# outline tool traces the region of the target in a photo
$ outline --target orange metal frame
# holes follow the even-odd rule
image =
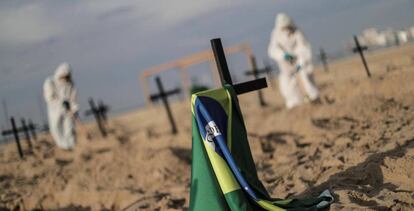
[[[206,50],[201,52],[197,53],[166,63],[153,67],[143,71],[140,76],[140,80],[142,88],[143,93],[145,97],[147,106],[151,105],[149,89],[147,78],[160,73],[166,71],[177,68],[180,70],[180,77],[182,86],[187,95],[190,85],[190,80],[188,76],[187,68],[193,65],[199,64],[205,62],[210,62],[211,69],[214,81],[217,86],[221,86],[220,79],[216,69],[213,52],[210,50]],[[249,43],[245,43],[243,44],[236,45],[225,49],[226,56],[227,55],[243,52],[246,53],[249,66],[253,68],[250,58],[253,56],[252,49]]]

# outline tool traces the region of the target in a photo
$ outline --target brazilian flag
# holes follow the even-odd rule
[[[199,92],[192,95],[192,163],[191,187],[190,202],[190,210],[212,210],[216,211],[225,210],[315,210],[330,206],[328,205],[333,202],[333,198],[327,189],[319,197],[308,199],[291,199],[283,200],[271,198],[258,178],[249,145],[243,119],[240,111],[235,93],[231,86],[226,86],[223,88]]]

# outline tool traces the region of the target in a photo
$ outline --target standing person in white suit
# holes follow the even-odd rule
[[[313,77],[313,73],[312,54],[311,47],[301,31],[296,26],[294,22],[290,17],[283,13],[277,14],[275,26],[272,32],[268,52],[269,57],[278,62],[280,71],[279,76],[279,85],[281,93],[285,100],[286,108],[292,108],[299,105],[303,102],[304,98],[299,85],[300,81],[304,90],[303,90],[307,96],[311,101],[317,101],[319,98],[319,91],[315,84]],[[301,80],[299,81],[296,76],[298,74]]]
[[[55,71],[54,75],[49,77],[45,80],[43,88],[45,101],[46,101],[48,110],[49,128],[57,146],[62,149],[69,150],[73,149],[76,142],[75,123],[76,118],[78,118],[78,104],[76,101],[76,91],[73,84],[71,74],[71,66],[67,63],[61,63]]]

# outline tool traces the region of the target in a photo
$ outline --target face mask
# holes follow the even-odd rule
[[[67,83],[71,83],[71,77],[69,74],[68,76],[64,76],[59,78],[60,81],[63,82]]]
[[[295,32],[295,28],[290,26],[286,26],[288,27],[285,27],[282,29],[290,35],[294,33]]]

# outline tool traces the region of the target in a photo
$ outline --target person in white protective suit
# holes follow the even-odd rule
[[[61,63],[55,71],[54,75],[49,77],[45,80],[43,88],[45,101],[46,101],[48,110],[49,128],[53,138],[54,138],[55,142],[60,149],[70,150],[74,147],[76,140],[75,125],[75,121],[78,116],[78,104],[76,101],[76,92],[71,76],[71,66],[67,63]]]
[[[276,20],[275,27],[272,32],[268,52],[269,57],[277,62],[280,70],[279,77],[279,83],[280,91],[285,100],[285,104],[288,109],[299,105],[304,101],[304,93],[312,101],[319,101],[319,91],[315,84],[313,77],[313,73],[312,54],[311,47],[301,31],[296,26],[292,19],[285,14],[281,13],[277,15]],[[296,76],[297,74],[300,78],[299,82]]]

